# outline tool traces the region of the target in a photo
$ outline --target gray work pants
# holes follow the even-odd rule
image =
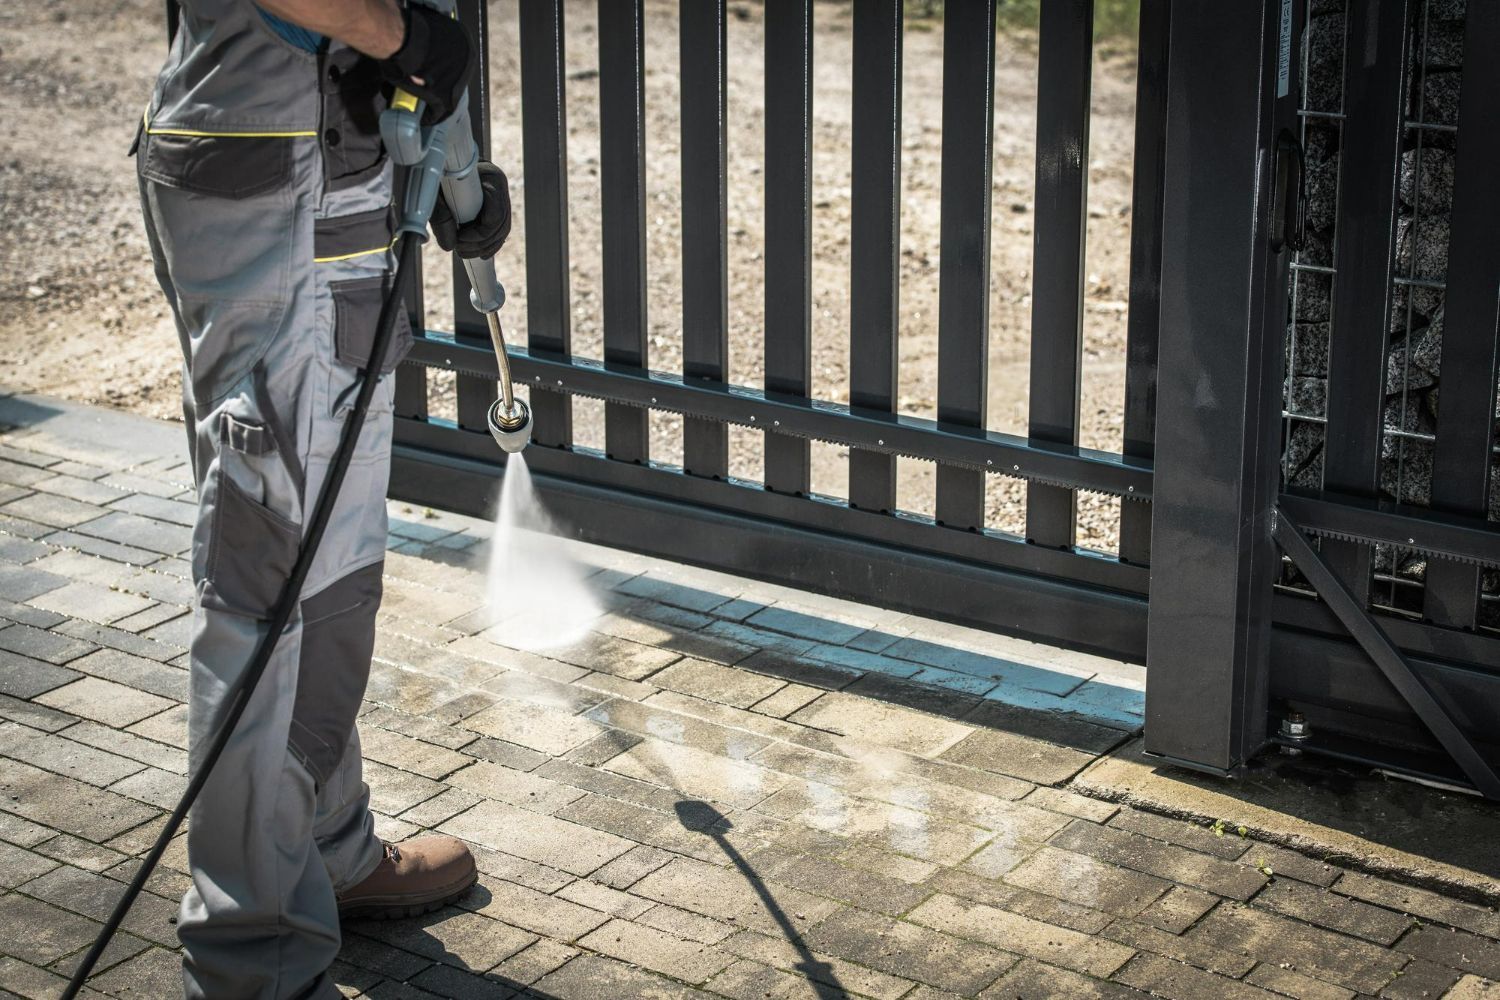
[[[294,559],[335,450],[374,331],[381,296],[390,283],[390,167],[384,164],[334,186],[318,137],[150,134],[137,154],[144,214],[158,277],[174,312],[184,358],[184,409],[200,506],[191,551],[197,594],[192,635],[189,731],[194,769],[227,708],[226,691],[247,666]],[[267,1000],[340,996],[326,974],[341,945],[335,893],[363,879],[383,857],[370,814],[354,725],[368,677],[381,584],[391,432],[391,379],[383,378],[293,620],[191,815],[187,849],[193,884],[183,900],[178,930],[185,947],[184,982],[188,998]],[[389,366],[411,339],[403,314]]]

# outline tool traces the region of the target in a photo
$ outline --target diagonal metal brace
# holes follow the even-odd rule
[[[1380,626],[1356,600],[1351,591],[1307,540],[1301,529],[1282,509],[1277,508],[1273,532],[1275,541],[1301,572],[1354,639],[1381,671],[1456,762],[1476,788],[1488,799],[1500,800],[1500,777],[1459,728],[1449,713],[1443,708]]]

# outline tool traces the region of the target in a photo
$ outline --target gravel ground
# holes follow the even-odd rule
[[[0,384],[161,417],[177,416],[179,385],[176,338],[152,275],[138,216],[133,168],[124,155],[163,51],[160,5],[156,0],[64,0],[11,17],[0,57],[0,113],[13,126],[0,165],[0,198],[9,210],[0,244]],[[1101,45],[1096,54],[1091,139],[1082,443],[1119,448],[1128,271],[1134,65],[1128,46]],[[1034,170],[1036,49],[1032,35],[1003,33],[998,44],[991,297],[990,428],[1024,433],[1027,401]],[[909,21],[904,66],[900,407],[909,414],[935,416],[942,73],[940,21]],[[819,3],[816,13],[814,169],[814,391],[820,398],[847,401],[850,189],[850,11],[848,3]],[[733,4],[729,28],[731,379],[755,386],[761,377],[763,299],[761,7]],[[650,364],[668,370],[680,367],[679,137],[675,3],[649,0],[646,22]],[[598,357],[601,334],[596,6],[581,1],[568,6],[568,108],[575,351]],[[510,174],[519,214],[524,211],[516,3],[492,3],[493,156]],[[525,335],[524,234],[519,227],[499,264],[512,293],[505,321],[516,338]],[[1118,502],[1084,495],[1080,503],[1080,542],[1106,549],[1113,546]],[[1022,524],[1024,486],[992,477],[989,523],[1013,531]],[[899,500],[906,509],[931,512],[933,467],[902,459]],[[847,486],[843,449],[814,445],[814,489],[843,496]],[[654,421],[653,457],[670,461],[680,456],[680,420],[663,415]],[[446,326],[447,267],[430,267],[427,282],[431,327]],[[759,441],[733,432],[733,472],[759,479]],[[602,406],[577,402],[578,441],[602,445]],[[441,379],[433,379],[434,413],[452,406]]]

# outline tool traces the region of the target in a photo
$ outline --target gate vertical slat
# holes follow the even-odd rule
[[[1397,209],[1397,179],[1407,103],[1406,86],[1411,0],[1352,0],[1348,9],[1344,107],[1367,110],[1345,119],[1340,147],[1338,211],[1328,370],[1336,375],[1328,383],[1324,489],[1364,497],[1375,497],[1378,489],[1386,373],[1386,349],[1392,304],[1392,271]],[[1363,605],[1370,600],[1373,547],[1326,539],[1321,552]]]
[[[1084,262],[1093,26],[1093,0],[1052,0],[1041,5],[1038,86],[1029,434],[1035,440],[1073,446],[1078,442],[1080,409]],[[1034,483],[1028,489],[1026,532],[1028,540],[1047,547],[1070,548],[1076,537],[1076,491]]]
[[[990,239],[996,0],[950,5],[945,9],[941,170],[939,323],[938,420],[979,429],[986,425],[988,379]],[[984,525],[985,472],[939,464],[936,477],[935,516],[942,525],[965,530],[981,530]]]
[[[489,66],[488,7],[482,0],[458,0],[457,9],[460,19],[468,28],[476,41],[480,57],[479,66],[469,89],[469,109],[470,125],[480,158],[490,159]],[[490,345],[490,338],[486,319],[471,305],[469,280],[461,259],[454,254],[451,259],[454,295],[454,333],[457,341],[479,345]],[[487,412],[498,392],[494,380],[458,374],[455,381],[458,425],[466,429],[485,432]]]
[[[519,7],[520,60],[525,200],[526,274],[528,348],[563,355],[571,353],[571,328],[563,0],[530,0]],[[563,448],[572,444],[572,409],[570,399],[559,392],[536,392],[531,395],[535,443]]]
[[[1440,374],[1441,387],[1432,482],[1432,506],[1450,513],[1486,517],[1493,456],[1497,380],[1500,374],[1500,242],[1495,238],[1495,220],[1500,218],[1500,189],[1494,182],[1500,174],[1500,133],[1494,126],[1500,119],[1500,63],[1494,56],[1500,45],[1500,5],[1478,2],[1467,9],[1454,188]],[[1473,629],[1479,614],[1480,568],[1435,558],[1426,569],[1425,615],[1440,624]]]
[[[768,391],[806,396],[811,380],[811,240],[812,0],[780,0],[765,7],[765,386]],[[781,493],[806,493],[810,486],[810,442],[767,429],[765,435],[765,487]]]
[[[902,58],[902,0],[856,0],[853,13],[851,230],[850,245],[850,405],[894,413],[898,388]],[[895,459],[890,455],[851,448],[849,463],[849,499],[853,507],[888,512],[896,507]]]
[[[1133,173],[1130,276],[1126,355],[1127,361],[1123,426],[1123,455],[1148,460],[1154,457],[1157,367],[1159,336],[1164,166],[1170,0],[1143,0],[1140,8]],[[1148,504],[1124,503],[1121,508],[1119,558],[1142,566],[1150,561],[1152,509]]]
[[[726,378],[728,353],[727,286],[727,250],[726,13],[724,0],[705,0],[680,6],[683,335],[683,375],[722,382]],[[684,467],[689,474],[721,478],[728,474],[728,430],[722,423],[689,417],[684,420]]]
[[[644,367],[647,359],[645,216],[644,23],[643,0],[598,0],[602,218],[604,354],[606,363]],[[615,460],[643,463],[650,457],[648,411],[620,404],[606,404],[606,453]]]

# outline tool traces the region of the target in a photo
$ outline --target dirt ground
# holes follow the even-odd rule
[[[165,46],[159,0],[60,0],[12,13],[0,49],[0,108],[10,138],[0,160],[0,200],[7,212],[0,240],[0,385],[179,420],[177,339],[153,277],[138,215],[134,169],[125,154]],[[1121,440],[1135,63],[1128,44],[1102,43],[1096,52],[1091,133],[1082,443],[1114,450]],[[989,427],[1024,434],[1027,408],[1035,132],[1036,52],[1032,35],[1002,32],[997,48],[993,197]],[[942,74],[940,21],[909,21],[904,61],[900,409],[914,415],[935,416]],[[847,401],[850,190],[850,7],[830,1],[816,6],[814,109],[814,392],[820,398]],[[729,183],[731,380],[760,384],[763,305],[763,97],[760,5],[735,2],[729,27]],[[667,371],[681,367],[678,46],[673,2],[648,0],[646,28],[650,365]],[[574,345],[580,356],[600,355],[601,297],[596,6],[578,1],[567,8],[569,157]],[[510,174],[518,221],[524,217],[525,179],[521,163],[517,3],[491,3],[493,156]],[[524,226],[519,225],[499,264],[510,294],[506,325],[518,339],[525,335]],[[1112,548],[1118,503],[1085,495],[1080,502],[1080,543]],[[990,525],[1017,531],[1024,518],[1023,485],[991,477]],[[908,510],[931,512],[933,467],[902,459],[899,501]],[[845,450],[814,445],[814,489],[845,496]],[[449,324],[447,266],[428,267],[429,327]],[[662,414],[653,424],[653,458],[680,459],[680,420]],[[733,472],[759,479],[759,444],[752,432],[732,433]],[[602,445],[602,406],[576,401],[579,444]],[[452,409],[443,379],[433,379],[433,413]]]

